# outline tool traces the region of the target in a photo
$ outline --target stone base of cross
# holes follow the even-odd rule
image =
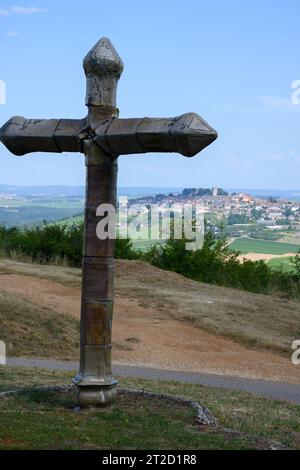
[[[45,120],[13,117],[0,130],[0,140],[14,155],[22,155],[33,152],[80,152],[85,154],[87,171],[82,274],[82,294],[80,342],[81,346],[79,374],[73,379],[78,388],[79,403],[81,407],[102,406],[111,402],[115,396],[117,381],[112,377],[111,362],[111,340],[113,309],[114,239],[108,238],[101,240],[97,238],[96,229],[99,219],[96,214],[98,207],[103,204],[111,204],[116,208],[117,176],[117,159],[121,155],[151,152],[176,152],[190,157],[198,153],[217,138],[217,132],[195,113],[185,114],[176,118],[154,118],[118,119],[118,111],[116,107],[117,84],[123,70],[123,63],[108,38],[102,38],[85,58],[83,63],[87,81],[86,104],[88,108],[88,116],[81,120],[55,119]]]

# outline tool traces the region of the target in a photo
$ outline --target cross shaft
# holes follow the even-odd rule
[[[78,387],[79,402],[82,407],[101,406],[110,403],[116,394],[116,381],[112,378],[111,363],[111,342],[113,303],[114,240],[107,238],[103,240],[98,239],[96,233],[97,220],[96,211],[101,204],[111,204],[116,208],[117,178],[117,159],[119,155],[153,152],[177,152],[187,156],[194,156],[217,138],[217,132],[195,113],[190,113],[174,118],[145,118],[119,119],[116,107],[117,84],[123,70],[123,63],[108,38],[102,38],[85,58],[83,63],[87,80],[86,103],[88,110],[88,116],[82,120],[58,119],[28,119],[21,117],[13,117],[0,130],[0,140],[14,155],[22,155],[33,152],[80,152],[85,154],[87,171],[82,274],[81,338],[80,367],[79,374],[73,379]]]

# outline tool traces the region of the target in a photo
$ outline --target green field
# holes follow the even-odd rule
[[[300,244],[294,244],[264,240],[245,238],[237,238],[234,242],[230,244],[230,248],[243,254],[250,253],[259,253],[281,255],[287,253],[297,253],[300,248]]]
[[[276,269],[285,272],[290,272],[294,270],[294,266],[292,262],[293,258],[291,257],[284,257],[282,258],[274,258],[268,261],[268,265],[273,269]]]
[[[66,219],[64,219],[55,223],[55,225],[59,225],[66,226],[68,227],[73,225],[74,224],[80,223],[83,222],[83,215],[80,215]]]
[[[8,200],[0,199],[0,224],[9,227],[39,226],[45,221],[49,222],[49,223],[71,218],[83,212],[84,202],[83,198],[68,197],[70,198],[55,198],[51,199],[47,198],[34,198],[29,200],[23,199],[18,199]]]

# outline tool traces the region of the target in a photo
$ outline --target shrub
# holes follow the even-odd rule
[[[292,262],[293,263],[295,279],[300,280],[300,250],[299,250]]]
[[[135,250],[130,239],[117,239],[115,257],[125,259],[143,259],[162,269],[173,271],[195,280],[218,285],[237,288],[259,293],[279,293],[292,297],[300,297],[300,250],[293,261],[295,270],[291,273],[285,273],[278,270],[272,270],[265,262],[245,260],[242,262],[238,259],[239,253],[230,249],[225,238],[217,239],[209,230],[205,235],[203,247],[199,250],[193,251],[186,251],[186,239],[177,240],[172,238],[163,245],[152,247],[145,254]],[[17,228],[6,229],[0,226],[0,251],[4,256],[35,261],[43,263],[67,264],[74,267],[81,267],[83,235],[83,223],[76,223],[71,226],[57,225],[45,225],[39,228],[21,230]]]
[[[83,230],[83,223],[77,223],[70,226],[62,225],[46,225],[32,229],[27,229],[21,230],[17,228],[6,229],[5,227],[0,227],[0,250],[4,256],[30,259],[34,261],[45,263],[62,262],[74,267],[80,267],[82,258]],[[139,252],[134,251],[131,240],[127,240],[116,239],[116,258],[134,259],[139,257]]]
[[[203,247],[196,251],[186,251],[185,246],[186,240],[180,240],[170,239],[165,245],[153,248],[146,255],[146,259],[154,265],[163,269],[174,271],[195,280],[230,287],[238,288],[257,293],[283,293],[286,295],[295,297],[300,295],[300,253],[297,255],[295,263],[295,273],[287,273],[272,270],[264,261],[252,261],[244,259],[242,263],[238,258],[240,253],[230,249],[225,238],[217,240],[211,232],[206,232]]]

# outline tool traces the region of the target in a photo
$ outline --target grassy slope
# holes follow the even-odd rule
[[[237,238],[230,246],[230,248],[236,251],[239,251],[243,254],[250,253],[250,252],[254,253],[275,254],[281,255],[287,253],[296,253],[300,248],[300,244],[295,244],[279,242],[246,238]]]
[[[174,382],[142,380],[130,378],[121,380],[122,387],[143,389],[187,397],[197,401],[208,407],[218,419],[220,427],[215,430],[200,428],[193,423],[193,413],[189,410],[166,405],[155,400],[144,400],[122,399],[110,408],[97,412],[74,413],[70,408],[75,402],[73,397],[50,393],[26,393],[19,397],[0,400],[0,449],[48,448],[77,449],[114,448],[128,449],[133,448],[181,448],[185,449],[198,448],[228,449],[247,448],[268,448],[265,438],[275,440],[291,448],[300,448],[300,407],[295,405],[256,397],[246,393],[195,385],[187,385]],[[5,366],[0,368],[0,390],[5,390],[33,386],[58,383],[69,383],[72,373],[52,372],[35,369],[25,369]],[[233,432],[224,432],[224,428],[230,428]]]
[[[291,340],[300,335],[300,313],[299,302],[291,301],[268,295],[254,294],[234,289],[219,287],[190,280],[178,274],[161,270],[142,262],[132,262],[120,261],[117,263],[116,278],[117,292],[121,295],[130,295],[139,299],[141,304],[147,306],[156,306],[175,318],[186,320],[208,331],[231,338],[248,346],[268,348],[285,352],[290,355]]]
[[[11,294],[0,292],[0,326],[1,338],[6,344],[7,350],[7,354],[11,356],[47,357],[71,359],[76,360],[78,356],[79,342],[79,322],[67,315],[58,314],[49,308],[45,308],[34,304],[26,299],[18,298]]]
[[[292,341],[300,335],[300,313],[299,302],[283,299],[276,297],[250,293],[233,289],[218,287],[189,280],[175,273],[160,270],[140,261],[121,261],[117,262],[116,277],[116,295],[137,299],[145,307],[156,307],[161,311],[173,317],[188,321],[208,331],[225,336],[252,347],[268,348],[283,352],[289,356]],[[0,310],[0,329],[5,332],[6,338],[11,337],[15,346],[11,349],[11,354],[20,354],[25,351],[19,342],[21,329],[37,319],[45,319],[45,313],[50,323],[43,321],[41,326],[32,324],[32,329],[43,328],[43,340],[37,334],[36,346],[31,336],[30,343],[32,353],[38,351],[40,356],[51,356],[50,352],[55,352],[56,357],[73,357],[72,345],[77,344],[77,325],[68,317],[61,316],[60,336],[68,332],[67,347],[62,351],[58,348],[43,348],[42,344],[56,342],[57,332],[52,329],[51,322],[56,314],[50,309],[44,310],[26,300],[22,309],[23,299],[16,300],[11,296],[3,295],[2,300],[2,314]],[[80,287],[80,269],[35,265],[5,260],[0,262],[0,272],[28,275],[52,280],[67,285]],[[15,322],[14,308],[18,313],[18,322]]]

